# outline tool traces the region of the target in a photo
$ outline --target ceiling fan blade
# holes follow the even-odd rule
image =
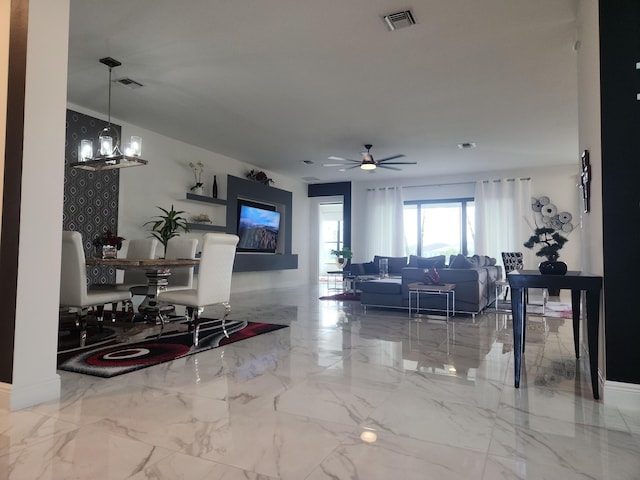
[[[389,160],[405,157],[405,155],[403,154],[399,154],[393,156],[387,157],[383,159],[377,160],[378,163],[385,162],[386,162]]]
[[[327,163],[325,164],[321,164],[325,167],[345,167],[350,165],[348,164],[333,164]],[[358,166],[360,165],[355,165]]]
[[[387,166],[386,164],[382,164],[377,166],[379,168],[383,168],[398,171],[402,171],[402,169],[394,167]]]
[[[360,164],[355,165],[351,166],[345,168],[345,170],[355,169],[356,168],[360,168]]]
[[[328,160],[338,161],[353,162],[361,163],[359,162],[361,161],[349,159],[341,157],[334,156],[330,156],[329,155]]]
[[[378,165],[378,166],[393,165],[415,165],[418,163],[416,162],[386,162],[386,163]]]

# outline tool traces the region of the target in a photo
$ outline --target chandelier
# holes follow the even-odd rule
[[[140,158],[142,138],[138,136],[131,136],[130,142],[123,153],[120,148],[120,137],[117,129],[111,125],[111,103],[112,69],[121,65],[121,62],[110,57],[106,57],[98,60],[109,68],[108,101],[108,123],[100,132],[98,138],[98,149],[94,157],[93,140],[83,138],[78,146],[78,161],[71,163],[70,167],[92,171],[96,171],[116,169],[141,165],[146,165],[148,161]]]

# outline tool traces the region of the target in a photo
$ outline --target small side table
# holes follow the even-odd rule
[[[408,284],[409,294],[409,318],[412,314],[412,296],[415,295],[416,299],[416,314],[419,313],[420,307],[420,294],[433,295],[444,295],[446,298],[446,311],[445,309],[446,321],[448,322],[450,316],[455,316],[455,284],[441,284],[443,285],[426,284],[419,282]]]
[[[327,284],[328,290],[339,291],[345,291],[344,284],[344,277],[350,273],[348,271],[338,270],[333,271],[326,271],[328,279]],[[340,288],[338,285],[339,282]],[[333,287],[329,286],[332,285]]]

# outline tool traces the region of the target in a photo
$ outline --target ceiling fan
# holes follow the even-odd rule
[[[391,165],[412,165],[418,162],[394,162],[390,161],[406,156],[403,154],[399,154],[384,158],[376,161],[370,153],[372,146],[371,144],[365,144],[366,152],[361,152],[364,158],[361,160],[355,160],[334,156],[329,156],[328,160],[338,161],[346,163],[326,163],[322,166],[329,167],[343,167],[344,170],[358,168],[365,170],[374,171],[377,167],[382,168],[399,171],[402,169],[390,166]]]

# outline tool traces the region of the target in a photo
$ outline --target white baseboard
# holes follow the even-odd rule
[[[623,409],[636,410],[640,410],[640,384],[634,384],[605,380],[603,392],[604,402],[605,405]]]
[[[60,390],[61,384],[59,375],[55,373],[55,376],[37,383],[24,386],[19,386],[12,384],[0,383],[0,408],[5,410],[12,411],[18,410],[39,404],[47,401],[60,399]]]

